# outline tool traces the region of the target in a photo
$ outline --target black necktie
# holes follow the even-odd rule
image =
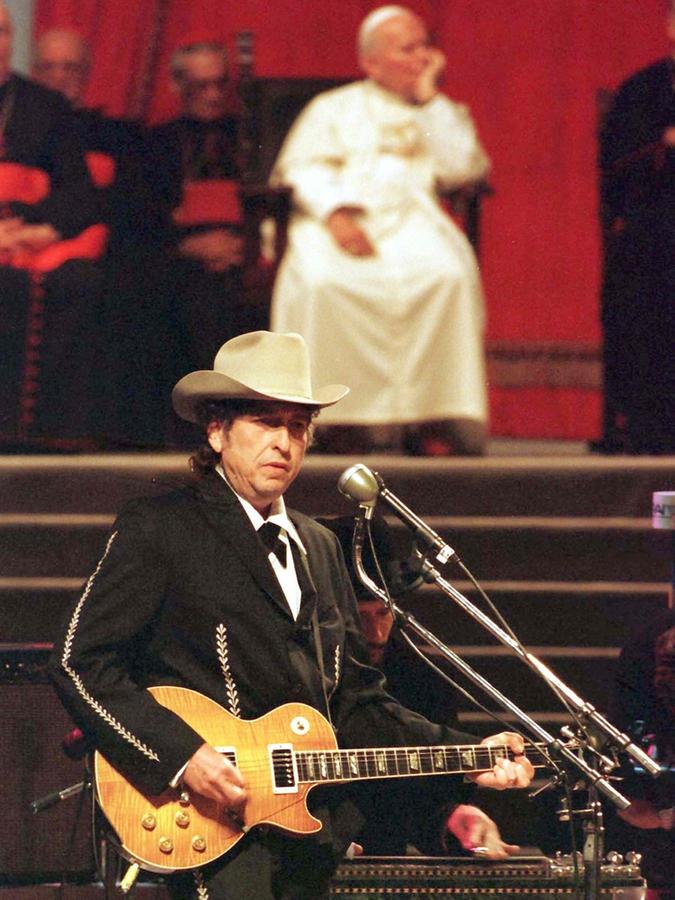
[[[282,566],[286,567],[287,563],[287,545],[281,540],[280,535],[281,527],[271,522],[264,522],[262,526],[258,529],[257,533],[263,543],[269,552],[274,553]]]

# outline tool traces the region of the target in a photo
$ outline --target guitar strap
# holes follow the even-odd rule
[[[315,652],[318,665],[326,716],[334,732],[336,732],[331,715],[329,701],[326,688],[327,681],[325,669],[322,645],[320,638],[320,629],[318,615],[318,595],[305,554],[301,552],[294,540],[289,540],[296,570],[303,595],[306,593],[313,594],[315,598],[311,621]]]
[[[326,713],[329,722],[334,733],[337,733],[332,720],[330,709],[329,700],[326,689],[326,679],[322,646],[320,638],[318,615],[318,605],[316,605],[312,614],[312,626],[317,660],[319,668]]]

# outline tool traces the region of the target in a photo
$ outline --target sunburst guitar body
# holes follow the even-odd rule
[[[404,747],[339,750],[330,723],[314,708],[300,703],[288,703],[255,720],[240,720],[201,693],[180,687],[164,686],[148,689],[155,699],[178,715],[240,770],[247,787],[247,802],[236,818],[224,805],[190,792],[183,786],[171,788],[158,795],[147,795],[135,787],[97,751],[94,758],[94,775],[98,803],[116,835],[120,851],[127,859],[150,871],[165,872],[201,867],[226,853],[254,826],[270,825],[297,836],[319,831],[322,823],[309,813],[306,804],[307,792],[316,785],[367,779],[484,771],[491,769],[499,756],[513,755],[506,746],[461,745],[449,747]],[[533,744],[526,751],[534,765],[543,765]]]

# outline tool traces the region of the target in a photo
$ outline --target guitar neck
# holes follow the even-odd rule
[[[457,745],[447,746],[397,747],[318,751],[298,751],[294,753],[299,783],[342,782],[373,779],[448,774],[465,774],[491,770],[499,758],[514,759],[514,752],[506,745],[485,746],[481,745]],[[544,745],[528,744],[526,748],[527,757],[535,768],[549,764],[542,750]]]

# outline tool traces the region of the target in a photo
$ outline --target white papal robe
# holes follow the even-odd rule
[[[366,79],[320,94],[305,108],[287,136],[272,173],[272,184],[292,188],[293,206],[286,249],[274,287],[271,317],[271,330],[299,332],[308,343],[315,384],[344,383],[352,389],[346,399],[322,412],[322,424],[391,424],[462,418],[487,420],[486,384],[483,345],[484,306],[476,257],[464,234],[438,205],[436,189],[457,187],[483,178],[490,167],[467,108],[439,95],[423,106],[414,106]],[[338,247],[324,224],[333,209],[355,205],[365,210],[360,222],[377,251],[372,257],[354,257]]]

